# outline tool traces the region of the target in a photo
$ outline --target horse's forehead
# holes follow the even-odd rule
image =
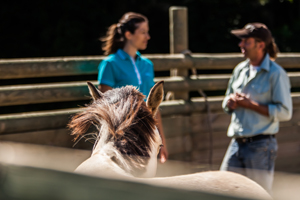
[[[114,104],[121,101],[123,99],[133,98],[138,98],[138,93],[139,93],[134,87],[126,86],[127,87],[118,88],[111,90],[108,91],[104,93],[105,100],[109,102],[110,104]]]

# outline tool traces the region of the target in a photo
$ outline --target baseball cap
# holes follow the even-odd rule
[[[249,23],[247,24],[241,29],[232,30],[231,33],[237,37],[240,38],[245,38],[252,37],[260,39],[266,43],[266,45],[267,45],[272,42],[272,35],[268,28],[265,24],[255,22],[257,23]]]

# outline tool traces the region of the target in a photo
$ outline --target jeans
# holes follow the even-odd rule
[[[276,138],[272,137],[267,138],[249,142],[243,143],[239,143],[233,138],[230,143],[222,163],[220,170],[227,171],[231,171],[239,173],[248,177],[256,182],[266,189],[267,191],[271,193],[273,181],[275,161],[278,149],[277,142]]]

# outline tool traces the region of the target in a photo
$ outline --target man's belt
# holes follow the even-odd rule
[[[235,140],[239,143],[247,143],[263,139],[271,138],[275,138],[275,135],[266,135],[261,134],[251,137],[245,137],[235,138]]]

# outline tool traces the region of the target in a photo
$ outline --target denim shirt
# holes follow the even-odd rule
[[[261,134],[274,134],[278,132],[279,128],[279,122],[291,119],[292,113],[292,101],[290,91],[290,81],[284,69],[276,63],[270,60],[270,58],[267,53],[255,75],[249,78],[249,69],[250,63],[249,58],[236,66],[229,81],[227,90],[222,105],[224,111],[232,115],[230,126],[229,124],[227,135],[230,137],[249,137]],[[269,117],[260,114],[252,110],[239,107],[232,111],[230,111],[226,105],[229,98],[229,95],[237,92],[246,94],[249,98],[258,103],[268,106]]]

